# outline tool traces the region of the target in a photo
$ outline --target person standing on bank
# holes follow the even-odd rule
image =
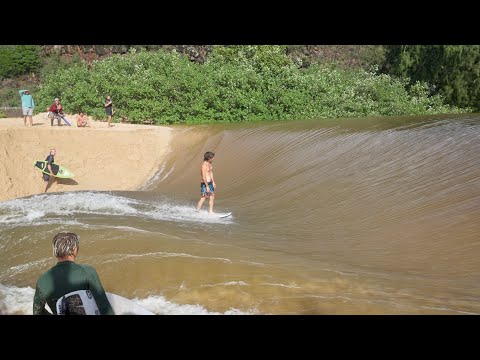
[[[47,169],[50,173],[50,175],[42,172],[42,176],[44,181],[44,193],[46,193],[48,187],[50,176],[56,177],[55,176],[51,166],[54,162],[54,157],[56,154],[56,149],[52,148],[49,153],[49,154],[45,160],[46,162],[47,160]]]
[[[53,254],[57,259],[57,264],[41,275],[38,280],[36,286],[33,304],[33,315],[47,315],[51,314],[44,308],[47,303],[54,314],[57,314],[56,302],[65,295],[78,290],[89,290],[97,304],[100,315],[114,315],[114,312],[109,302],[97,272],[92,266],[74,263],[79,250],[79,241],[78,237],[75,233],[65,232],[57,234],[53,239]],[[74,307],[67,306],[67,311],[71,314],[79,314]]]
[[[109,129],[111,127],[110,122],[111,124],[111,120],[113,113],[113,107],[112,100],[110,96],[107,96],[106,100],[105,105],[104,105],[107,117],[108,125]]]
[[[200,185],[201,187],[201,197],[197,205],[196,209],[198,212],[201,208],[206,198],[209,198],[209,214],[213,214],[213,208],[215,195],[214,193],[216,186],[214,179],[212,162],[215,154],[209,151],[204,154],[204,160],[201,165],[201,179],[202,181]]]
[[[33,98],[30,94],[29,89],[24,89],[26,90],[19,90],[20,98],[21,96],[22,107],[22,111],[24,123],[25,126],[27,126],[26,118],[29,116],[29,122],[30,122],[29,126],[33,126],[33,114],[34,106],[35,106]]]

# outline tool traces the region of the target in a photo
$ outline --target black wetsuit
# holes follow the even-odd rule
[[[112,116],[113,114],[113,104],[111,101],[110,103],[106,108],[105,106],[106,115],[108,116]]]
[[[47,161],[47,163],[45,169],[47,171],[49,171],[48,166],[48,165],[52,165],[54,162],[54,155],[50,155],[52,154],[48,155],[45,161]],[[49,181],[50,177],[50,175],[44,173],[42,174],[44,181]]]

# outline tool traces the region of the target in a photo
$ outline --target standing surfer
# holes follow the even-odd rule
[[[213,175],[213,169],[212,162],[215,155],[214,153],[209,151],[204,154],[204,160],[201,165],[201,197],[197,205],[197,211],[200,210],[206,198],[209,198],[209,214],[213,214],[214,197],[215,197],[214,193],[216,186]]]

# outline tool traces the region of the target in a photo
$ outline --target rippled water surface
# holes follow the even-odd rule
[[[58,231],[73,231],[80,235],[81,247],[77,261],[94,265],[107,291],[131,298],[158,314],[459,314],[480,313],[480,155],[480,115],[324,120],[281,123],[242,124],[175,128],[170,151],[158,173],[137,192],[87,192],[53,193],[0,202],[0,310],[4,313],[30,313],[36,278],[56,262],[51,253],[51,240]],[[200,194],[199,168],[205,150],[217,153],[213,163],[217,186],[215,210],[219,212],[233,211],[232,217],[222,219],[208,216],[206,211],[197,214],[194,210]]]

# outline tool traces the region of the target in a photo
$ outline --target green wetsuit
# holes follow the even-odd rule
[[[41,275],[37,281],[33,304],[33,315],[48,315],[49,313],[45,308],[45,302],[56,315],[56,303],[59,298],[68,293],[79,290],[90,290],[94,297],[101,315],[114,315],[114,312],[108,300],[98,275],[95,269],[88,265],[81,265],[71,261],[64,261],[56,263],[56,265]]]

